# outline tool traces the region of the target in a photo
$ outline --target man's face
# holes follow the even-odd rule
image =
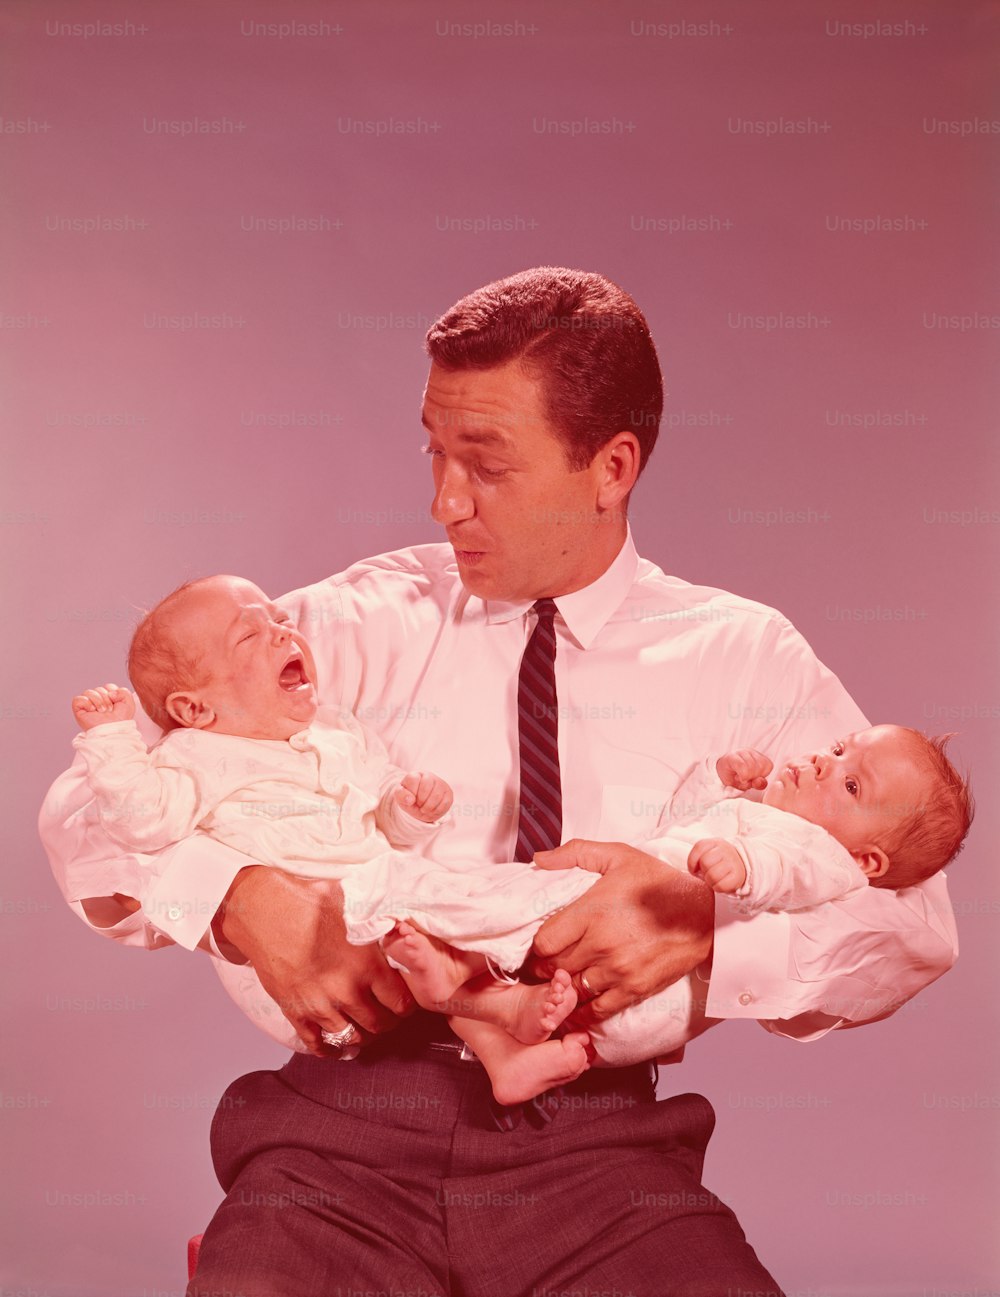
[[[435,488],[432,515],[443,526],[454,549],[463,585],[478,596],[509,601],[530,600],[570,593],[594,581],[608,565],[608,533],[616,521],[623,528],[621,505],[613,513],[599,508],[598,495],[604,471],[600,453],[588,467],[574,472],[569,466],[563,444],[547,419],[541,383],[515,362],[488,370],[448,371],[432,363],[424,398],[423,422],[430,436],[426,450],[432,457]]]
[[[850,735],[824,751],[807,755],[774,772],[763,797],[764,803],[797,815],[826,829],[851,852],[858,852],[872,844],[880,844],[905,820],[917,811],[925,798],[927,773],[917,756],[912,736],[898,726],[881,725]]]

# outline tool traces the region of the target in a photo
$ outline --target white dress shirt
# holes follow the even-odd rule
[[[708,753],[755,747],[779,764],[868,724],[839,683],[785,618],[760,604],[668,576],[636,554],[630,535],[608,570],[587,588],[556,599],[556,661],[564,836],[632,842],[651,836],[683,778]],[[528,604],[484,601],[463,588],[449,545],[427,545],[378,556],[280,600],[313,645],[321,701],[348,710],[379,734],[399,767],[435,771],[456,790],[451,822],[435,838],[433,853],[447,863],[510,860],[516,836],[518,757],[516,690],[519,663],[534,620]],[[952,966],[958,946],[944,878],[942,874],[898,893],[872,887],[810,910],[744,916],[730,899],[719,896],[707,1016],[759,1018],[771,1030],[806,1040],[842,1023],[883,1017]],[[154,856],[124,855],[108,841],[92,808],[80,762],[54,783],[42,811],[41,831],[65,897],[86,922],[81,900],[121,893],[139,898],[144,909],[98,932],[127,944],[152,947],[175,942],[192,949],[207,936],[212,916],[247,857],[200,834]]]

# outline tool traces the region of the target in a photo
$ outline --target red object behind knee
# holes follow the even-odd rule
[[[196,1271],[203,1234],[199,1234],[190,1238],[187,1245],[187,1254],[188,1276],[189,1280],[193,1278]]]

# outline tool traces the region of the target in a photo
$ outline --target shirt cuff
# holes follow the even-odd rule
[[[150,924],[145,921],[141,912],[127,913],[115,923],[102,925],[93,921],[87,913],[81,901],[70,901],[69,905],[72,911],[95,932],[114,940],[121,944],[149,949],[155,949],[168,946],[172,943],[169,938],[158,931]]]
[[[164,872],[144,898],[143,911],[149,921],[178,945],[190,950],[206,944],[213,954],[226,958],[210,933],[212,921],[236,876],[242,869],[258,862],[245,854],[197,833],[164,852]]]
[[[781,1018],[787,1010],[789,979],[790,924],[787,913],[779,912],[761,912],[749,917],[742,913],[730,897],[724,894],[715,894],[715,931],[711,973],[705,1013],[708,1018]]]
[[[813,1011],[797,1015],[793,1018],[781,1020],[763,1020],[760,1025],[771,1033],[802,1042],[808,1042],[818,1039],[844,1024],[846,1020],[841,1017],[836,1017],[817,1011]]]

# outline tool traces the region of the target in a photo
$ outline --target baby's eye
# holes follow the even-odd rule
[[[441,451],[427,444],[420,447],[421,453],[433,457],[437,457],[441,455]]]
[[[238,643],[242,643],[247,641],[253,638],[257,633],[256,629],[247,633],[238,639]]]
[[[845,785],[846,789],[851,796],[857,796],[859,791],[858,782],[852,778],[845,779]]]

